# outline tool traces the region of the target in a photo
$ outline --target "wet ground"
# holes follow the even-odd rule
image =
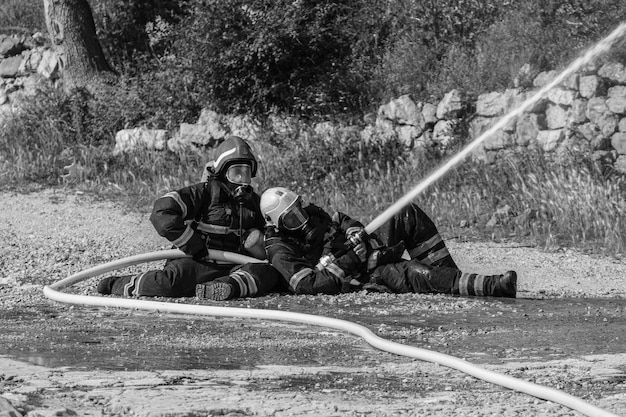
[[[0,355],[54,368],[118,370],[136,371],[158,369],[243,369],[276,364],[305,365],[333,365],[354,362],[371,357],[374,349],[360,339],[328,328],[263,320],[190,316],[111,308],[106,309],[87,306],[69,306],[50,301],[44,305],[23,305],[0,311]],[[366,296],[275,296],[220,303],[224,306],[275,309],[322,315],[351,321],[364,325],[385,339],[462,358],[477,364],[524,360],[541,361],[586,355],[626,353],[626,299],[586,298],[506,299],[484,298],[464,298],[434,295],[402,295],[370,294]],[[194,299],[181,299],[176,302],[199,303]]]

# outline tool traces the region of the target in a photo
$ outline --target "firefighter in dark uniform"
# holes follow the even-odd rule
[[[209,252],[214,249],[243,254],[265,260],[263,237],[264,220],[260,211],[258,194],[254,192],[250,184],[257,171],[257,162],[248,144],[240,137],[230,136],[217,147],[215,160],[207,165],[206,180],[168,193],[156,200],[150,219],[157,232],[190,257],[168,260],[162,270],[151,270],[135,275],[107,277],[101,280],[97,288],[99,293],[129,296],[149,296],[186,297],[196,295],[211,299],[220,299],[261,295],[274,288],[280,277],[267,262],[249,263],[242,265],[225,264],[209,259]],[[219,287],[198,292],[197,285],[218,279],[228,280],[236,285],[230,287]],[[222,294],[226,290],[230,290],[231,294]]]
[[[489,276],[462,272],[458,269],[433,223],[417,205],[410,204],[380,228],[380,235],[366,235],[362,224],[342,213],[335,213],[332,217],[319,207],[312,205],[303,206],[301,197],[285,188],[277,187],[265,191],[261,198],[261,210],[267,222],[265,244],[268,259],[279,272],[290,291],[296,294],[334,294],[364,289],[400,293],[438,293],[462,295],[516,297],[517,276],[514,271]]]

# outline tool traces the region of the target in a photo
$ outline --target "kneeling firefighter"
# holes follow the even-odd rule
[[[515,297],[517,276],[513,270],[501,275],[484,275],[462,272],[456,266],[432,222],[416,204],[409,205],[387,222],[381,229],[381,236],[367,235],[362,224],[339,211],[331,216],[319,207],[311,204],[304,206],[300,196],[285,188],[277,187],[266,190],[261,197],[261,210],[267,223],[265,238],[265,246],[268,258],[273,266],[277,269],[291,292],[298,294],[334,294],[363,289],[401,293],[437,293],[484,296]]]
[[[197,285],[218,279],[229,279],[235,284],[230,290],[232,294],[222,293],[229,288],[219,287],[215,289],[217,293],[201,291],[203,298],[225,299],[231,296],[253,296],[262,294],[274,288],[279,279],[277,272],[267,263],[250,263],[242,266],[218,262],[208,259],[211,248],[265,259],[263,236],[264,220],[259,208],[260,196],[252,189],[251,182],[257,171],[257,161],[246,141],[236,136],[230,136],[217,147],[215,160],[208,164],[202,182],[170,192],[156,200],[150,219],[157,232],[168,240],[176,247],[192,257],[168,260],[162,270],[153,270],[134,275],[107,277],[98,284],[98,293],[131,296],[151,296],[184,297],[192,296],[196,293]]]

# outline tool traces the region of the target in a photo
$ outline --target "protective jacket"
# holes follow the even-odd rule
[[[226,184],[215,178],[211,178],[206,182],[200,183],[167,193],[155,202],[150,220],[158,233],[170,241],[176,247],[197,259],[201,259],[208,254],[207,247],[226,251],[246,253],[241,245],[243,235],[247,231],[254,228],[262,230],[265,225],[259,207],[260,196],[253,192],[248,193],[245,198],[238,200],[233,197],[233,191]]]

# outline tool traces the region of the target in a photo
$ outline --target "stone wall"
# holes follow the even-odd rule
[[[45,83],[55,83],[60,75],[60,60],[61,53],[50,48],[47,44],[46,38],[40,32],[30,36],[0,34],[0,119],[18,111],[21,102],[34,94],[38,87]]]
[[[539,148],[558,157],[574,152],[584,152],[603,164],[613,165],[617,170],[626,173],[626,70],[622,63],[606,63],[598,67],[591,65],[571,76],[528,109],[486,139],[474,154],[481,159],[491,161],[503,150],[512,149]],[[541,72],[526,85],[503,91],[482,94],[475,100],[466,100],[461,92],[453,91],[447,94],[441,102],[433,104],[413,101],[409,96],[400,97],[380,107],[373,126],[367,127],[370,131],[364,138],[384,134],[393,134],[408,147],[431,146],[445,147],[448,143],[467,142],[475,139],[492,127],[505,115],[534,95],[559,75],[556,71]],[[468,138],[457,138],[458,132],[468,132]]]
[[[175,131],[151,130],[138,127],[117,132],[115,152],[129,152],[139,147],[177,151],[184,147],[201,148],[213,147],[229,134],[237,134],[252,140],[271,134],[295,136],[313,131],[327,140],[358,140],[364,142],[381,142],[392,141],[402,144],[409,152],[422,148],[437,149],[443,154],[454,145],[471,141],[492,127],[503,116],[534,94],[558,75],[555,70],[536,74],[527,71],[515,80],[516,88],[482,94],[475,98],[468,98],[462,91],[452,90],[436,103],[416,101],[406,94],[380,106],[376,114],[366,114],[360,126],[347,126],[326,122],[306,127],[298,118],[274,116],[262,122],[249,117],[222,115],[206,109],[201,114],[197,122],[181,124]],[[585,152],[601,163],[614,166],[617,170],[626,173],[626,70],[622,63],[605,63],[601,65],[588,65],[578,73],[573,74],[534,105],[484,141],[474,155],[490,163],[502,150],[533,148],[539,148],[558,157],[573,152]],[[61,76],[62,51],[49,49],[42,34],[30,36],[0,35],[0,119],[19,110],[20,101],[30,96],[41,83],[55,83]]]

